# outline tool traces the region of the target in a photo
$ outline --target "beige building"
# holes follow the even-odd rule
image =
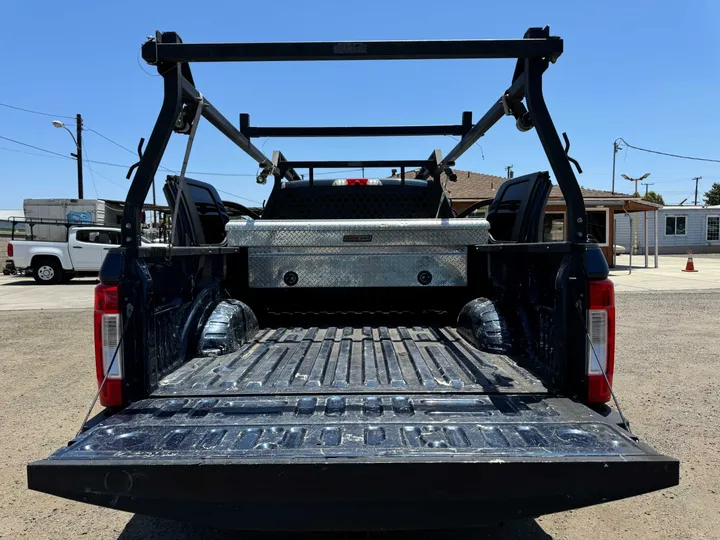
[[[611,268],[613,264],[612,247],[615,243],[614,216],[629,213],[657,211],[661,206],[630,195],[581,187],[588,217],[588,232],[597,240]],[[447,182],[446,186],[452,200],[453,209],[459,213],[478,201],[494,198],[499,188],[508,178],[454,169],[457,176],[457,182]],[[563,196],[559,186],[553,185],[546,210],[544,227],[545,233],[544,241],[561,241],[566,238],[567,222],[567,214]],[[483,216],[487,210],[487,206],[478,210],[478,215]],[[407,178],[412,178],[412,172],[407,172]],[[654,244],[651,238],[650,245]]]

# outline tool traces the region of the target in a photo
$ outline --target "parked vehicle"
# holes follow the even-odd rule
[[[64,241],[48,241],[32,239],[15,239],[15,234],[7,247],[8,258],[4,270],[8,274],[15,274],[23,271],[27,274],[31,274],[39,284],[54,284],[66,282],[79,275],[97,275],[106,256],[111,249],[120,246],[121,229],[114,227],[104,227],[93,224],[78,226],[70,222],[46,219],[41,221],[32,220],[33,225],[49,230],[60,229],[66,231],[63,237],[56,232],[52,233],[54,237],[64,239]],[[142,245],[152,245],[150,241],[141,236]],[[17,219],[12,223],[20,223]]]
[[[110,249],[120,245],[120,229],[94,226],[88,227],[81,226],[69,228],[66,242],[54,241],[12,240],[8,245],[8,255],[7,268],[31,270],[32,275],[38,284],[54,284],[68,281],[77,275],[86,274],[98,274],[101,266]]]
[[[123,216],[121,246],[108,252],[95,293],[96,370],[100,402],[107,408],[64,447],[27,467],[30,489],[110,508],[239,529],[353,530],[467,527],[566,510],[616,500],[678,484],[679,461],[657,453],[631,433],[626,419],[610,406],[614,366],[616,313],[607,264],[598,245],[587,242],[586,214],[580,188],[544,103],[542,73],[561,55],[563,42],[544,29],[531,28],[521,40],[403,42],[184,44],[174,32],[159,33],[142,48],[143,59],[157,66],[165,82],[165,100],[129,191]],[[253,127],[243,114],[238,129],[196,90],[189,65],[195,61],[487,58],[519,58],[511,85],[475,125],[466,112],[461,125],[373,127]],[[168,177],[164,194],[177,213],[173,246],[142,246],[140,212],[172,133],[188,135],[188,152],[203,117],[261,165],[260,182],[273,177],[274,186],[261,215],[231,221],[214,187],[182,176]],[[569,241],[542,243],[542,218],[551,187],[547,171],[505,181],[483,219],[454,217],[443,187],[456,160],[504,116],[512,116],[521,131],[536,130],[567,204]],[[292,161],[277,151],[270,160],[251,141],[251,137],[407,135],[452,134],[462,138],[444,159],[438,149],[426,160]],[[314,182],[314,169],[392,167],[400,168],[400,179],[343,178],[332,182]],[[412,182],[404,180],[407,167],[419,169]],[[305,181],[294,169],[309,169]]]

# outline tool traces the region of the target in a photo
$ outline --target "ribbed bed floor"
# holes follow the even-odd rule
[[[454,328],[403,327],[391,328],[387,327],[339,328],[323,328],[263,329],[237,351],[216,357],[202,357],[189,362],[162,380],[153,396],[250,395],[312,393],[397,393],[420,392],[530,393],[544,392],[545,388],[539,380],[506,356],[481,352],[460,337]]]

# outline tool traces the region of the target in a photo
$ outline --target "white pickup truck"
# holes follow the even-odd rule
[[[67,242],[29,240],[12,240],[8,245],[8,260],[6,264],[14,269],[29,269],[37,282],[41,284],[54,284],[68,281],[77,275],[86,274],[97,274],[109,250],[120,245],[120,236],[121,232],[119,228],[96,226],[78,226],[69,228]]]

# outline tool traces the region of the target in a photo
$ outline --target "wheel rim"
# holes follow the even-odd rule
[[[52,280],[55,276],[55,272],[52,267],[47,265],[42,265],[44,266],[39,267],[37,272],[40,279],[44,281],[48,281]]]

